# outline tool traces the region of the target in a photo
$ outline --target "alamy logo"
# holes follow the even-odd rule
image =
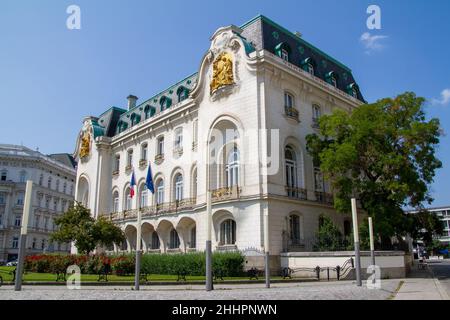
[[[371,274],[367,279],[366,285],[368,289],[381,289],[381,268],[377,265],[369,265],[367,269],[367,274]]]
[[[66,25],[69,30],[80,30],[81,28],[81,10],[79,6],[75,5],[70,5],[69,7],[68,5],[66,12],[69,16],[66,21]]]
[[[375,29],[380,30],[381,28],[381,10],[379,6],[377,5],[369,5],[367,9],[367,14],[371,15],[367,18],[366,25],[369,30],[373,30]]]
[[[77,289],[77,290],[81,289],[81,271],[79,266],[75,265],[70,265],[67,269],[66,273],[69,275],[66,282],[66,285],[69,290],[72,290]]]

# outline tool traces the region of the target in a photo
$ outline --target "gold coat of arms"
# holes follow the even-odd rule
[[[80,150],[79,155],[80,153],[80,158],[83,158],[89,155],[90,151],[90,135],[88,132],[84,132],[81,141]]]
[[[210,92],[211,94],[219,88],[223,86],[234,84],[233,67],[233,62],[231,54],[227,53],[228,52],[223,52],[216,58],[213,64],[213,74],[212,79],[210,85]]]

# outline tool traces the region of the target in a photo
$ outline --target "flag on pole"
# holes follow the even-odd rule
[[[154,186],[152,177],[151,166],[149,162],[148,169],[146,180],[146,185],[148,190],[153,194],[154,194]]]
[[[135,194],[135,192],[134,188],[136,184],[135,181],[134,170],[133,170],[131,178],[130,187],[130,196],[132,199]]]

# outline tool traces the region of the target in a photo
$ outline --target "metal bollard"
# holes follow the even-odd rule
[[[329,267],[327,267],[327,281],[330,281]]]
[[[336,266],[336,270],[337,278],[338,282],[340,279],[340,266]]]
[[[320,280],[320,267],[318,266],[316,266],[315,271],[316,271],[317,279],[318,280]]]

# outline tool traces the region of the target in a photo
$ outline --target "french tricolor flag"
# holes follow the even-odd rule
[[[135,190],[134,190],[136,183],[135,184],[135,179],[134,170],[133,170],[131,178],[130,187],[130,197],[133,198],[135,194]]]

